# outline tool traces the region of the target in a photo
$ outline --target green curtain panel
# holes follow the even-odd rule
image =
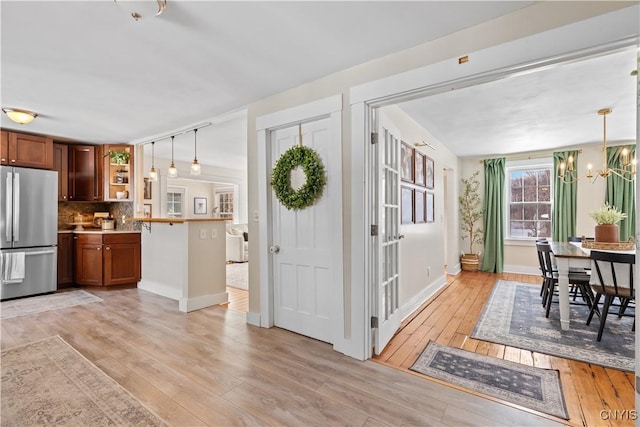
[[[482,267],[482,271],[503,273],[504,255],[505,202],[504,198],[505,180],[505,158],[497,158],[484,160],[484,200],[483,204],[484,214],[483,222],[484,236],[484,253]]]
[[[578,157],[579,151],[573,150],[574,151],[553,152],[553,161],[554,169],[553,173],[554,181],[554,193],[552,223],[552,240],[562,242],[567,241],[568,237],[576,235],[577,210],[577,179],[573,178],[575,182],[571,182],[572,177],[566,176],[564,181],[560,176],[558,172],[560,163],[565,162],[566,165],[569,157],[573,156],[573,164],[575,171],[579,171],[578,164]]]
[[[623,220],[619,223],[620,241],[626,241],[635,235],[635,182],[626,180],[612,172],[607,179],[607,184],[605,200],[611,205],[616,207],[627,214],[627,218]],[[630,152],[630,159],[635,158],[636,145],[626,145],[626,146],[607,147],[607,166],[612,169],[621,168],[622,149],[627,148]]]

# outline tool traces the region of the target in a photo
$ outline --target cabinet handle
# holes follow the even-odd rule
[[[66,194],[64,197],[63,195],[63,199],[66,199],[67,198]]]
[[[12,159],[11,162],[14,163],[17,161],[14,159]]]
[[[5,162],[7,161],[6,158],[1,158],[0,161]]]
[[[110,251],[110,247],[107,246],[106,249],[108,251]]]
[[[100,251],[101,249],[101,247],[97,247],[96,250]]]

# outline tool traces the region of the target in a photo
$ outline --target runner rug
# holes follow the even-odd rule
[[[558,371],[533,367],[484,355],[445,346],[430,341],[425,349],[410,369],[423,374],[490,396],[541,412],[565,419],[569,418],[562,392]]]
[[[1,397],[2,425],[15,426],[54,425],[89,426],[165,426],[164,422],[118,384],[85,358],[58,336],[2,351],[1,356]]]
[[[620,318],[612,313],[608,316],[601,342],[596,342],[599,320],[595,315],[590,325],[585,325],[589,310],[587,306],[570,305],[571,330],[561,330],[558,305],[554,304],[551,308],[550,318],[546,318],[541,302],[539,286],[519,282],[498,280],[471,336],[476,339],[507,345],[513,347],[632,372],[634,371],[635,345],[634,332],[632,332],[633,318],[624,316]]]
[[[0,318],[4,319],[33,314],[90,303],[103,301],[102,299],[82,290],[63,292],[54,294],[29,297],[0,302]]]

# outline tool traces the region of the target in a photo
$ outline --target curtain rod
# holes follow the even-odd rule
[[[137,146],[143,146],[149,144],[153,142],[158,142],[167,139],[171,138],[172,136],[176,136],[184,134],[210,126],[213,123],[209,122],[205,122],[207,123],[200,124],[196,126],[190,127],[183,130],[166,135],[162,137],[151,139],[142,143],[134,144]]]
[[[506,161],[526,160],[545,158],[549,157],[553,155],[553,153],[549,154],[548,153],[546,154],[542,154],[526,156],[519,156],[505,157]],[[574,150],[579,152],[577,153],[582,153],[582,149]],[[481,159],[478,163],[483,163],[485,159]]]

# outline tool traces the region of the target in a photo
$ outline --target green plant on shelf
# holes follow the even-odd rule
[[[113,151],[109,150],[109,154],[111,162],[119,165],[123,165],[128,164],[130,157],[130,153],[126,151]]]

